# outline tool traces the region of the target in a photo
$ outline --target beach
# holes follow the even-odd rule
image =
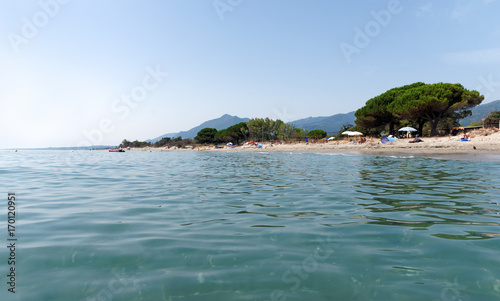
[[[181,149],[177,148],[132,148],[130,150],[172,151],[177,150],[208,151],[254,151],[277,152],[332,152],[343,151],[358,152],[366,154],[411,154],[415,155],[422,154],[500,154],[500,132],[496,129],[486,129],[476,130],[469,133],[469,141],[460,141],[460,136],[428,137],[422,137],[423,142],[415,143],[408,143],[414,139],[401,139],[383,144],[379,138],[375,138],[367,137],[366,142],[361,144],[353,138],[336,141],[284,142],[268,142],[262,143],[262,148],[246,144],[239,146],[226,145],[219,148],[212,146],[194,146],[190,148]]]

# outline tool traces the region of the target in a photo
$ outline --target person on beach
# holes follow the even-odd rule
[[[409,141],[409,143],[414,143],[423,142],[423,140],[419,139],[418,133],[413,140]]]

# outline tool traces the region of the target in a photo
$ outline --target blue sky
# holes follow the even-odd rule
[[[484,103],[500,99],[500,0],[450,1],[383,0],[379,1],[244,0],[86,1],[70,0],[4,1],[0,13],[0,148],[67,146],[95,144],[118,144],[123,140],[145,140],[166,133],[189,129],[207,120],[229,114],[244,117],[267,117],[289,121],[312,116],[326,116],[353,111],[363,106],[367,100],[391,88],[419,81],[462,83],[466,88],[480,91],[485,97]]]

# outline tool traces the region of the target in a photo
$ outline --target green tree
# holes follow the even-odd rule
[[[343,137],[343,132],[351,130],[353,127],[353,125],[351,124],[344,124],[344,126],[343,124],[337,133],[336,138],[338,139]]]
[[[249,131],[245,122],[242,122],[217,132],[215,136],[215,140],[226,143],[231,142],[236,144],[240,144],[240,142],[246,139],[246,135],[245,133]]]
[[[292,137],[293,134],[295,130],[295,126],[292,124],[285,123],[284,126],[284,139]]]
[[[124,139],[120,145],[119,146],[119,147],[124,148],[129,147],[131,144],[131,142],[126,139]]]
[[[155,143],[154,146],[156,147],[171,146],[171,144],[172,138],[168,137],[165,137]]]
[[[250,135],[254,140],[258,140],[263,139],[264,133],[265,122],[264,119],[260,118],[253,118],[247,122],[247,126],[249,130]]]
[[[218,131],[214,128],[204,128],[198,132],[196,138],[195,136],[195,140],[199,143],[205,144],[206,143],[213,143],[214,141],[214,139]]]
[[[309,137],[317,139],[321,139],[326,137],[327,136],[327,132],[323,130],[319,129],[314,129],[316,130],[312,130],[307,133],[307,137]]]
[[[262,126],[260,123],[260,119],[256,118],[252,118],[247,122],[247,126],[249,130],[249,134],[252,140],[256,140],[255,138],[258,136],[261,131]]]
[[[500,119],[500,111],[491,111],[489,115],[484,121],[484,127],[496,127],[498,128],[500,124],[499,125]]]
[[[307,136],[308,131],[304,129],[298,128],[294,128],[293,132],[292,133],[291,137],[297,139],[305,139]]]
[[[272,131],[274,135],[273,139],[285,139],[285,124],[282,120],[278,119],[275,121],[274,122]]]
[[[468,125],[469,127],[482,126],[482,122],[478,121],[473,121]]]
[[[368,129],[377,128],[387,124],[389,125],[389,131],[392,135],[394,131],[394,127],[398,120],[398,116],[389,110],[389,107],[396,97],[408,90],[425,85],[425,84],[421,82],[411,84],[391,89],[367,101],[366,104],[355,112],[356,120],[355,122],[357,126]]]
[[[445,118],[455,118],[466,115],[469,108],[473,107],[481,103],[484,97],[474,90],[470,91],[464,88],[461,84],[438,83],[436,84],[430,84],[419,86],[409,89],[398,95],[394,101],[388,107],[388,111],[401,118],[405,118],[415,120],[421,124],[427,121],[431,123],[431,136],[437,135],[437,128],[440,121]]]

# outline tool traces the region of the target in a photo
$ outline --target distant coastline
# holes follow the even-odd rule
[[[456,136],[434,137],[428,137],[422,138],[424,142],[420,143],[409,143],[410,139],[399,139],[395,141],[382,144],[379,138],[367,138],[367,142],[362,144],[356,143],[352,140],[304,142],[271,143],[273,142],[262,143],[262,148],[258,148],[252,145],[245,145],[237,146],[227,145],[216,147],[212,145],[210,146],[196,145],[185,148],[146,147],[142,148],[130,148],[131,151],[200,151],[227,152],[250,151],[279,152],[344,152],[342,151],[357,152],[367,154],[381,154],[385,155],[398,154],[409,154],[413,155],[424,154],[465,154],[469,155],[480,154],[500,154],[500,132],[492,130],[488,132],[477,131],[470,134],[470,141],[460,141],[460,137]]]
[[[3,150],[106,150],[110,148],[114,148],[117,146],[105,145],[99,145],[95,146],[77,147],[56,147],[36,148],[7,148]]]

